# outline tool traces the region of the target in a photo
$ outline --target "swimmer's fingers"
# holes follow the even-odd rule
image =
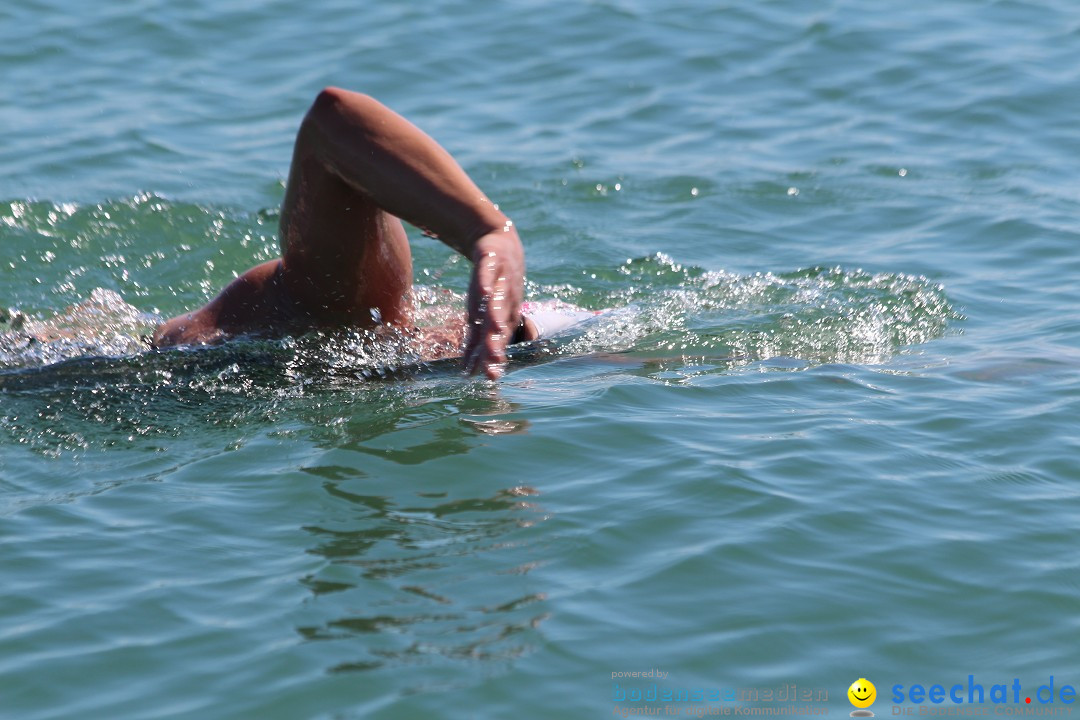
[[[488,285],[488,291],[481,289],[471,293],[478,299],[471,306],[469,321],[469,331],[465,354],[465,369],[470,375],[482,372],[490,379],[496,379],[502,375],[505,361],[505,342],[499,342],[504,332],[500,325],[495,307],[499,293],[494,287]],[[475,286],[482,288],[482,284],[478,280]]]
[[[507,280],[505,276],[500,274],[500,264],[496,255],[489,255],[479,259],[474,271],[470,291],[469,335],[465,355],[467,372],[471,374],[482,372],[491,379],[496,379],[502,375],[506,360],[505,351],[509,332]]]
[[[482,372],[490,379],[498,379],[505,370],[507,345],[520,319],[524,277],[524,255],[516,233],[509,230],[486,235],[477,242],[473,253],[474,267],[469,293],[469,330],[465,353],[465,369],[471,374]]]

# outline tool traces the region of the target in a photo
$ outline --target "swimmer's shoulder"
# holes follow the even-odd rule
[[[200,309],[171,318],[157,327],[152,335],[151,346],[159,349],[179,346],[216,344],[236,335],[278,333],[287,331],[290,323],[289,305],[280,282],[281,260],[277,259],[253,267],[232,281],[212,300]]]

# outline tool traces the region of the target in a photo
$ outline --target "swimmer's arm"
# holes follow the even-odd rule
[[[369,96],[329,87],[319,95],[299,129],[318,161],[350,185],[368,195],[380,208],[422,229],[469,258],[475,264],[469,291],[470,332],[466,348],[466,367],[472,372],[482,370],[491,378],[500,375],[508,339],[520,320],[524,272],[524,255],[518,234],[509,219],[486,197],[445,149],[408,121]]]

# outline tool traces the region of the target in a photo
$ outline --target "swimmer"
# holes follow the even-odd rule
[[[504,372],[507,344],[535,339],[541,335],[536,323],[522,315],[525,256],[515,225],[480,190],[445,149],[411,123],[369,96],[329,87],[318,95],[302,122],[297,135],[280,217],[281,257],[248,269],[205,306],[162,323],[153,333],[152,345],[157,348],[215,343],[240,335],[274,336],[341,327],[372,328],[383,326],[416,337],[428,347],[464,348],[465,370],[496,379]],[[467,296],[467,327],[418,330],[412,316],[412,261],[402,219],[472,260],[473,268]],[[429,358],[449,353],[428,352]]]

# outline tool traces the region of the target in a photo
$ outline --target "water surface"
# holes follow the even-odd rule
[[[828,3],[460,2],[385,5],[138,1],[105,8],[62,0],[33,0],[0,9],[0,65],[7,80],[0,110],[0,307],[78,331],[79,340],[32,346],[0,333],[0,569],[6,590],[0,598],[0,707],[13,718],[601,717],[613,713],[613,672],[662,669],[674,686],[827,688],[830,715],[850,712],[845,689],[860,676],[878,685],[877,715],[891,713],[890,686],[964,681],[1080,684],[1076,654],[1079,364],[1075,185],[1080,19],[1063,1],[911,2],[887,10],[842,0]],[[417,368],[348,337],[241,343],[195,352],[145,352],[139,340],[153,320],[202,304],[237,273],[276,254],[276,226],[294,131],[315,93],[329,83],[371,93],[441,141],[522,230],[529,258],[528,296],[616,310],[559,342],[523,353],[500,383],[464,378],[447,362]],[[457,303],[469,270],[443,246],[412,232],[418,284]]]

